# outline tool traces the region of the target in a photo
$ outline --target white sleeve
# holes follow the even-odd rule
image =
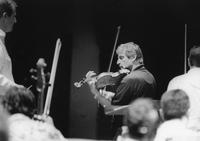
[[[165,130],[161,127],[160,126],[157,130],[156,137],[155,135],[154,141],[166,141],[167,137],[166,139],[166,134],[167,134],[166,130]],[[162,126],[162,125],[161,124],[161,126]]]
[[[18,85],[12,80],[11,80],[4,75],[3,72],[4,67],[5,63],[5,60],[4,55],[1,47],[0,50],[0,95],[4,95],[3,94],[6,90],[12,86]]]
[[[15,83],[4,76],[0,74],[0,95],[5,95],[5,93],[9,88],[13,86],[17,86],[17,84],[15,84]]]
[[[5,75],[0,74],[0,87],[3,87],[8,88],[12,86],[15,86],[16,85],[14,81],[11,80],[4,76]]]

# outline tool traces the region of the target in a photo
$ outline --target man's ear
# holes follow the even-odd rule
[[[161,108],[158,110],[161,120],[164,121],[165,119],[164,118],[164,114],[162,109]]]
[[[5,18],[8,16],[6,12],[5,11],[2,15],[2,17],[6,17]]]
[[[135,55],[131,57],[129,58],[134,62],[136,59],[137,55]]]

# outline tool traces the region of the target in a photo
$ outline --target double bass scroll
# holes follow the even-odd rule
[[[42,58],[40,58],[37,63],[37,84],[36,89],[38,92],[38,100],[37,105],[38,103],[37,107],[39,116],[40,115],[43,113],[44,103],[44,93],[47,82],[46,84],[46,74],[44,72],[44,68],[48,65],[44,62],[46,61]]]
[[[39,58],[36,64],[36,69],[31,68],[29,71],[32,75],[31,76],[32,79],[36,81],[36,85],[37,97],[37,114],[39,115],[43,114],[44,105],[45,91],[46,87],[48,84],[46,81],[46,77],[48,77],[48,73],[45,73],[44,71],[47,65],[44,58]],[[31,84],[31,86],[26,89],[30,89],[32,86]]]

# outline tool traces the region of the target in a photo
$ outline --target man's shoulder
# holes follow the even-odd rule
[[[186,81],[186,76],[184,73],[183,75],[179,75],[171,79],[168,84],[167,90],[172,90],[170,89],[178,88],[178,86],[184,84],[185,79]]]
[[[182,81],[186,81],[188,79],[196,79],[194,78],[199,79],[199,77],[198,77],[200,74],[200,68],[196,68],[198,67],[191,69],[185,74],[179,75],[175,77],[170,80],[170,83],[178,83]]]
[[[166,121],[160,125],[160,126],[157,131],[157,135],[156,136],[155,141],[166,140],[170,139],[174,141],[184,141],[193,140],[198,141],[194,139],[197,138],[195,139],[199,138],[198,139],[200,138],[200,134],[198,134],[198,133],[186,128],[184,124],[184,123],[177,119],[178,120],[172,120]]]
[[[147,70],[146,69],[143,71],[139,70],[131,72],[131,73],[124,77],[123,82],[128,82],[126,81],[132,82],[136,82],[134,81],[147,83],[151,84],[156,83],[154,76]]]
[[[143,79],[143,77],[141,73],[137,72],[135,73],[131,73],[127,75],[123,78],[122,82],[127,82],[138,81],[142,81]]]
[[[135,79],[140,79],[141,77],[141,79],[149,77],[152,77],[153,79],[153,76],[149,71],[145,69],[146,70],[139,70],[133,71],[126,76],[126,78]]]
[[[184,80],[186,75],[184,74],[176,76],[169,81],[171,82],[175,82]]]

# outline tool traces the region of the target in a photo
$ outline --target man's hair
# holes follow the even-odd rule
[[[195,46],[190,49],[189,60],[190,65],[193,66],[200,67],[200,46]]]
[[[2,104],[7,111],[11,114],[20,113],[24,114],[30,117],[32,117],[35,113],[35,98],[32,92],[29,90],[25,88],[11,87],[2,98]]]
[[[125,51],[125,53],[128,58],[133,57],[137,56],[136,57],[136,61],[141,64],[145,63],[143,61],[143,55],[141,50],[139,46],[139,45],[136,44],[132,42],[127,42],[129,43],[122,44],[117,48],[116,53],[118,54]]]
[[[163,113],[164,119],[167,120],[178,118],[181,118],[186,115],[187,112],[190,106],[189,98],[186,93],[182,90],[178,89],[174,90],[171,90],[164,93],[161,98],[161,106]]]
[[[6,15],[10,17],[12,14],[16,12],[17,3],[16,5],[15,1],[11,0],[0,0],[0,19],[2,17],[4,13],[8,14]]]
[[[159,116],[156,108],[152,100],[148,98],[137,98],[129,107],[127,117],[127,123],[129,132],[129,136],[133,138],[138,138],[138,139],[142,138],[146,136],[150,137],[150,138],[154,136],[159,122]]]

